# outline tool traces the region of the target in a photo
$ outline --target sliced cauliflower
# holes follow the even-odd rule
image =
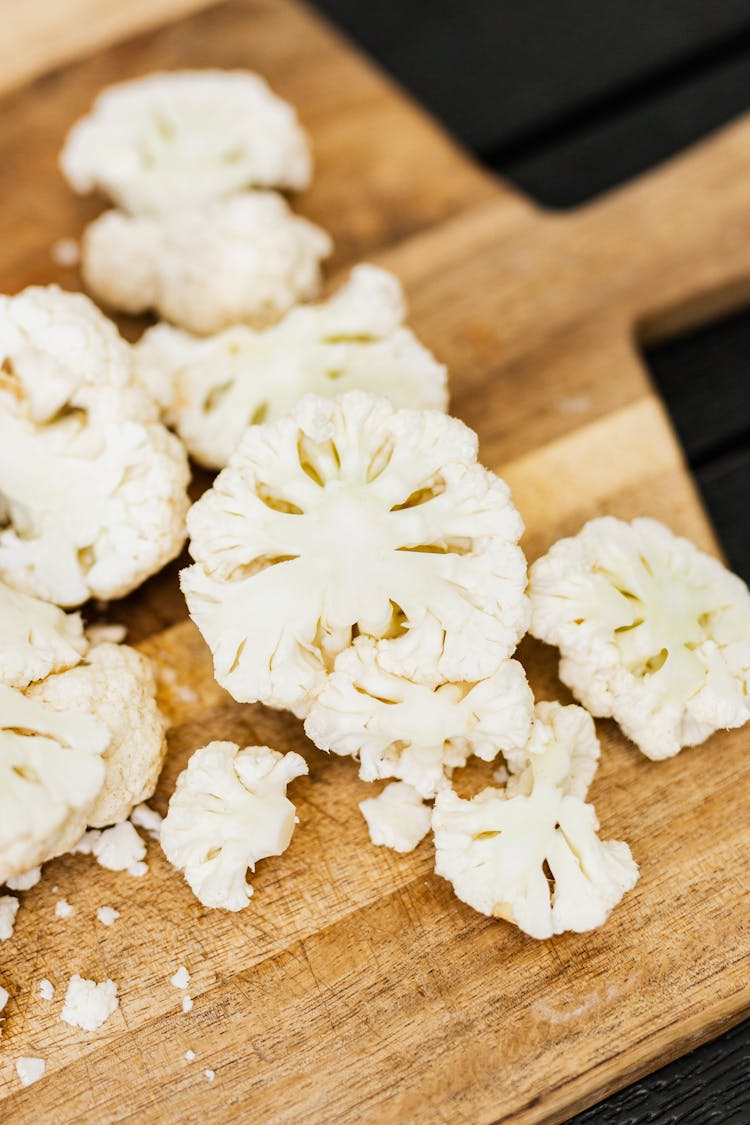
[[[65,606],[77,606],[92,596],[108,600],[130,592],[179,553],[185,536],[184,519],[189,503],[186,491],[189,473],[184,447],[159,423],[142,424],[116,412],[102,417],[100,394],[89,409],[74,409],[53,420],[40,424],[18,412],[0,387],[0,577],[22,591]]]
[[[458,897],[481,913],[506,919],[539,940],[570,930],[581,933],[603,924],[613,908],[638,879],[638,869],[625,842],[601,842],[597,834],[599,826],[594,808],[582,800],[591,772],[591,731],[576,708],[563,708],[553,704],[538,704],[525,769],[503,789],[488,788],[470,800],[462,800],[451,790],[440,791],[436,798],[432,822],[436,852],[436,872],[451,882]]]
[[[700,743],[718,729],[739,727],[750,719],[750,593],[744,583],[715,560],[652,519],[635,519],[631,524],[608,516],[588,522],[577,536],[559,541],[531,570],[532,634],[561,649],[560,677],[595,716],[612,717],[649,758],[660,759],[674,755],[683,747]]]
[[[361,801],[359,807],[367,823],[372,844],[388,847],[400,853],[412,852],[430,830],[432,810],[424,804],[419,793],[411,786],[402,782],[395,782],[386,786],[378,796]]]
[[[146,658],[128,646],[102,643],[91,650],[83,662],[76,667],[52,676],[30,688],[27,695],[58,710],[72,708],[93,715],[104,724],[110,733],[110,739],[103,756],[105,773],[103,785],[87,817],[87,823],[98,828],[125,820],[134,807],[151,796],[156,786],[166,750],[165,724],[156,703],[156,686],[151,665]]]
[[[65,670],[77,664],[88,650],[88,644],[79,615],[64,613],[55,606],[14,590],[0,581],[0,682],[12,687],[21,688],[36,680],[41,680],[51,673]]]
[[[172,211],[160,217],[132,217],[117,211],[106,212],[88,227],[83,237],[82,270],[87,287],[101,302],[132,315],[154,309],[164,318],[199,334],[211,334],[237,322],[263,327],[279,318],[297,301],[316,297],[321,285],[320,261],[331,253],[331,239],[321,228],[292,213],[283,197],[271,192],[249,192],[200,207]]]
[[[250,187],[280,187],[298,189],[308,186],[312,169],[308,142],[292,107],[272,93],[265,81],[249,71],[206,70],[156,73],[112,86],[99,94],[89,114],[73,125],[59,159],[63,173],[74,190],[81,194],[99,190],[131,213],[169,213],[180,207],[200,205]]]
[[[354,633],[396,638],[380,656],[384,668],[414,679],[426,673],[445,680],[471,682],[495,672],[500,661],[511,654],[526,627],[525,560],[518,543],[523,526],[504,482],[476,463],[477,437],[463,424],[435,411],[395,410],[387,400],[357,391],[332,400],[308,394],[289,417],[249,429],[214,486],[191,510],[189,522],[195,565],[181,573],[190,613],[212,649],[217,680],[239,701],[257,701],[305,715],[339,653],[350,644]]]
[[[522,667],[517,661],[503,660],[493,674],[478,682],[448,682],[431,679],[419,684],[384,668],[391,641],[374,642],[368,638],[361,638],[337,656],[333,671],[314,700],[305,723],[306,733],[319,748],[360,759],[360,777],[367,782],[394,776],[408,783],[423,797],[432,798],[438,790],[445,787],[454,768],[465,765],[470,755],[492,762],[501,750],[522,752],[528,742],[534,701]]]
[[[235,743],[213,742],[195,752],[179,778],[161,829],[161,845],[169,861],[182,872],[198,899],[206,906],[238,911],[247,905],[253,889],[246,881],[248,868],[253,872],[259,859],[282,854],[289,845],[296,822],[295,807],[285,795],[288,783],[309,771],[304,759],[296,753],[281,754],[266,747],[250,747],[240,750]]]
[[[94,410],[99,416],[145,422],[157,420],[157,410],[152,398],[134,377],[132,349],[119,334],[114,324],[83,294],[64,291],[55,285],[44,287],[30,287],[15,296],[0,296],[0,398],[11,404],[16,414],[36,424],[48,424],[76,411]]]
[[[385,395],[398,407],[447,408],[447,371],[403,324],[406,311],[402,288],[394,274],[367,264],[355,267],[347,283],[323,304],[295,306],[278,324],[261,331],[237,325],[212,338],[200,339],[161,323],[148,331],[135,348],[135,369],[145,388],[161,402],[165,421],[175,428],[195,460],[210,468],[224,468],[248,424],[274,420],[291,411],[306,391],[329,396],[357,388]]]
[[[104,754],[111,738],[107,725],[96,717],[66,705],[59,710],[8,687],[0,685],[0,884],[68,850],[80,836],[104,782],[105,772]]]

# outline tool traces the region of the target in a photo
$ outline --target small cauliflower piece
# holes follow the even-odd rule
[[[307,774],[308,768],[302,756],[291,752],[283,755],[266,747],[249,747],[241,750],[231,742],[213,742],[193,753],[186,769],[180,775],[161,830],[161,845],[169,861],[182,872],[197,898],[206,906],[238,911],[247,905],[254,889],[246,882],[247,873],[261,859],[282,854],[289,845],[296,822],[295,807],[286,796],[286,788],[294,778]]]
[[[139,804],[133,810],[130,816],[131,823],[137,828],[141,828],[153,839],[159,843],[163,820],[162,816],[156,811],[146,804]]]
[[[60,157],[60,166],[72,189],[81,194],[99,190],[131,213],[169,213],[178,208],[204,204],[250,187],[305,188],[310,181],[311,161],[308,141],[292,107],[273,93],[263,79],[252,72],[208,69],[151,74],[109,87],[99,94],[90,112],[71,128]]]
[[[41,879],[41,867],[35,866],[29,870],[12,877],[5,882],[8,889],[16,891],[25,891],[30,889],[37,885]]]
[[[4,941],[8,940],[12,937],[15,924],[15,920],[19,907],[19,900],[12,896],[8,895],[0,895],[0,941]]]
[[[39,984],[39,991],[41,998],[46,1001],[50,1001],[54,999],[55,989],[51,981],[43,977]]]
[[[133,876],[141,877],[149,871],[143,860],[146,854],[146,845],[128,820],[101,831],[93,830],[86,832],[71,850],[72,854],[93,855],[100,866],[111,871],[126,871]]]
[[[564,706],[557,703],[542,701],[534,706],[534,721],[527,744],[523,749],[505,750],[504,754],[510,773],[507,782],[507,792],[510,797],[519,794],[530,796],[536,783],[543,776],[546,781],[557,786],[564,793],[585,800],[599,764],[600,747],[594,722],[590,714],[582,708],[574,705]]]
[[[260,332],[240,324],[205,340],[160,323],[146,332],[134,350],[136,374],[148,392],[159,400],[165,421],[176,430],[193,458],[208,468],[224,468],[248,424],[277,419],[292,410],[307,391],[329,396],[356,389],[382,394],[398,407],[447,409],[447,371],[403,324],[407,309],[399,280],[387,271],[366,264],[355,267],[346,283],[323,304],[295,306],[279,323]]]
[[[82,978],[76,973],[70,979],[63,1008],[60,1019],[72,1026],[91,1032],[98,1030],[118,1008],[117,985],[110,978],[100,983]]]
[[[384,667],[412,679],[426,673],[447,680],[472,682],[493,673],[526,631],[525,560],[518,543],[523,525],[504,482],[477,464],[477,438],[465,425],[436,411],[396,410],[386,399],[355,391],[331,400],[307,394],[292,414],[273,423],[251,427],[214,485],[190,511],[191,552],[196,563],[180,575],[191,615],[212,649],[216,678],[238,701],[262,701],[304,717],[339,653],[350,645],[354,631],[377,638],[397,637],[380,656]]]
[[[429,678],[420,684],[387,670],[387,654],[392,641],[375,642],[362,636],[336,658],[334,669],[315,698],[305,722],[306,734],[320,749],[360,760],[360,777],[367,782],[394,776],[411,785],[423,797],[430,798],[447,785],[454,768],[464,766],[471,755],[492,762],[500,752],[522,752],[529,738],[534,701],[522,667],[517,661],[503,660],[495,672],[479,682],[447,682]]]
[[[79,615],[64,613],[55,606],[19,592],[0,581],[0,682],[12,687],[21,688],[54,672],[58,672],[71,668],[79,662],[89,647]]]
[[[87,287],[103,304],[134,315],[155,309],[164,319],[204,336],[240,322],[262,328],[278,319],[296,302],[317,297],[321,283],[320,261],[329,255],[333,246],[327,232],[292,212],[283,197],[271,192],[250,192],[198,207],[171,211],[158,218],[129,216],[119,211],[107,211],[87,227],[83,237],[82,272]]]
[[[68,850],[80,836],[104,782],[105,772],[104,754],[112,737],[105,723],[94,716],[65,705],[59,709],[0,684],[0,884]]]
[[[88,824],[98,828],[125,820],[136,805],[150,797],[155,790],[166,750],[165,723],[156,703],[156,687],[152,668],[147,658],[128,646],[103,643],[91,649],[87,657],[77,667],[50,677],[29,689],[28,695],[59,710],[67,706],[93,715],[104,724],[110,733],[109,743],[103,755],[105,770],[104,783],[93,806],[88,813]]]
[[[21,1057],[16,1060],[15,1066],[16,1071],[22,1086],[27,1087],[33,1084],[42,1078],[45,1074],[46,1066],[44,1059],[37,1057]]]
[[[10,994],[4,987],[0,986],[0,1038],[2,1038],[4,1017],[3,1014],[10,998]]]
[[[739,727],[750,719],[750,593],[746,585],[717,561],[654,520],[643,518],[627,523],[608,516],[588,522],[577,536],[561,540],[531,568],[532,634],[561,650],[560,678],[595,716],[613,717],[648,758],[660,759],[675,755],[682,747],[699,744],[716,730]]]
[[[436,852],[436,872],[451,882],[458,897],[481,913],[506,919],[534,938],[542,939],[567,931],[583,932],[602,925],[615,905],[637,880],[639,872],[626,843],[618,841],[601,842],[597,834],[599,825],[594,808],[582,799],[591,771],[590,732],[577,714],[565,718],[561,713],[581,710],[539,703],[534,724],[546,728],[541,734],[532,732],[525,765],[504,789],[487,788],[471,800],[462,800],[451,790],[440,791],[436,798],[432,822]]]
[[[135,378],[132,348],[120,335],[115,326],[86,295],[62,290],[56,285],[28,287],[15,296],[0,296],[0,392],[12,400],[17,413],[32,422],[49,424],[66,413],[81,410],[148,423],[157,420],[157,410],[152,398]]]
[[[120,912],[114,908],[109,906],[102,906],[97,909],[96,916],[98,921],[103,925],[110,928],[120,917]]]
[[[378,796],[360,802],[359,807],[367,823],[371,841],[375,845],[386,846],[402,854],[413,851],[430,830],[432,810],[424,804],[420,795],[413,787],[402,782],[395,782],[386,786]]]

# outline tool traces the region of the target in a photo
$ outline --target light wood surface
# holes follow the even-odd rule
[[[41,885],[25,895],[13,941],[0,946],[0,980],[11,992],[0,1057],[0,1120],[19,1125],[122,1122],[465,1123],[558,1121],[738,1020],[750,1010],[748,884],[750,761],[745,732],[721,736],[664,764],[647,763],[608,723],[599,723],[605,756],[591,792],[607,837],[627,839],[642,868],[641,880],[601,931],[538,943],[461,905],[433,873],[430,842],[405,858],[371,846],[356,804],[367,792],[351,763],[328,759],[306,743],[298,722],[262,708],[237,706],[214,684],[206,648],[185,615],[172,568],[111,612],[158,662],[163,703],[172,722],[169,759],[154,802],[161,811],[190,752],[213,737],[304,752],[311,774],[293,787],[301,823],[286,855],[259,865],[252,906],[237,916],[204,910],[151,843],[147,879],[107,873],[80,856],[52,862]],[[750,123],[741,122],[663,169],[569,216],[546,215],[485,175],[382,77],[307,12],[284,0],[242,0],[211,9],[50,75],[5,100],[0,115],[0,290],[54,280],[75,288],[79,278],[52,265],[49,248],[59,236],[77,234],[98,205],[73,199],[54,169],[64,132],[104,83],[161,66],[244,65],[256,68],[297,105],[314,139],[318,167],[314,186],[297,205],[331,230],[338,246],[332,274],[365,257],[395,269],[406,284],[415,329],[450,367],[454,411],[479,431],[483,461],[508,477],[526,522],[529,557],[594,514],[653,515],[710,548],[714,541],[669,424],[637,353],[639,335],[659,336],[738,305],[747,297],[750,272]],[[122,1007],[97,1036],[75,1031],[58,1020],[61,996],[71,973],[118,980]],[[539,698],[568,698],[556,679],[554,653],[527,639],[519,650]],[[45,1081],[21,1091],[11,1063],[22,1053],[46,1058]],[[186,1016],[168,979],[180,963],[189,967],[195,1009]],[[123,914],[110,930],[95,922],[95,910],[106,903]],[[54,901],[64,894],[77,909],[72,919],[55,919]],[[59,989],[52,1005],[37,996],[43,975]]]

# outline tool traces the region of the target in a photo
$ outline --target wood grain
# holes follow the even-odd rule
[[[298,723],[278,713],[234,704],[214,682],[206,648],[185,615],[172,569],[112,611],[157,663],[162,700],[172,723],[168,762],[154,803],[162,811],[187,756],[211,737],[304,752],[312,773],[293,788],[301,823],[287,854],[259,868],[252,906],[237,917],[204,910],[150,845],[150,875],[143,881],[107,874],[80,857],[50,863],[44,883],[28,893],[10,948],[0,947],[0,978],[11,993],[0,1059],[0,1117],[19,1125],[80,1122],[425,1122],[557,1121],[740,1019],[750,1008],[747,795],[750,777],[745,734],[729,734],[662,764],[648,763],[607,723],[598,724],[606,752],[592,794],[607,836],[630,841],[643,878],[601,931],[539,943],[467,909],[433,873],[429,843],[405,858],[370,847],[356,804],[366,791],[350,763],[328,760],[305,741]],[[746,296],[750,266],[750,124],[741,123],[650,176],[567,217],[542,212],[477,169],[418,109],[308,12],[284,0],[236,0],[99,54],[4,100],[1,114],[0,287],[12,291],[31,281],[79,282],[51,265],[48,248],[58,236],[78,233],[97,205],[72,198],[53,166],[65,130],[103,83],[160,66],[254,66],[297,105],[313,136],[318,164],[315,184],[297,206],[329,227],[337,243],[334,273],[365,256],[396,269],[408,289],[414,326],[451,368],[454,411],[479,431],[483,461],[507,475],[527,523],[526,544],[530,557],[595,513],[651,514],[710,548],[714,541],[669,423],[636,353],[637,334],[657,337],[735,306]],[[97,1037],[74,1032],[38,994],[38,980],[47,975],[61,992],[71,972],[119,981],[122,1007]],[[551,651],[527,639],[520,651],[538,697],[566,699]],[[20,1054],[43,1054],[49,1071],[43,1083],[20,1091],[11,1063]],[[168,978],[181,962],[191,971],[195,1010],[185,1017]],[[54,919],[54,884],[78,909],[68,921]],[[105,902],[123,913],[111,931],[94,922],[95,910]]]

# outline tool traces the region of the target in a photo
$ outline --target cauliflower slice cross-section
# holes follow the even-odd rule
[[[179,778],[161,829],[161,845],[169,861],[181,871],[198,899],[206,906],[238,911],[247,905],[254,889],[246,882],[248,869],[254,871],[258,860],[282,854],[289,845],[296,822],[295,807],[286,796],[287,785],[294,779],[309,772],[302,756],[292,752],[281,754],[267,747],[249,747],[242,750],[232,742],[213,742],[195,752]]]
[[[602,925],[615,905],[638,879],[638,869],[625,842],[599,840],[596,811],[577,794],[584,792],[591,769],[590,733],[583,718],[574,715],[568,723],[560,713],[581,711],[578,707],[562,708],[555,704],[538,704],[534,725],[548,728],[530,739],[526,767],[506,789],[487,788],[470,800],[462,800],[451,789],[439,792],[436,799],[432,822],[436,852],[436,872],[451,882],[458,897],[481,913],[511,921],[530,936],[541,939],[567,931],[583,932]],[[585,744],[570,741],[577,725]]]
[[[246,192],[199,207],[187,207],[158,216],[130,216],[118,211],[107,211],[87,227],[82,242],[82,273],[88,289],[104,304],[134,315],[153,309],[165,319],[200,335],[211,334],[238,322],[263,327],[277,320],[297,302],[317,297],[321,283],[320,261],[329,255],[333,246],[328,234],[308,220],[292,213],[283,197],[272,192]]]
[[[70,848],[80,836],[86,825],[88,815],[101,789],[105,774],[104,755],[111,737],[106,724],[93,715],[68,707],[57,710],[12,688],[0,684],[0,885],[14,875],[21,874]]]
[[[66,614],[57,607],[14,590],[0,580],[0,682],[12,687],[23,688],[33,681],[42,680],[51,673],[65,670],[77,664],[86,653],[88,645],[79,614]]]
[[[533,708],[533,697],[521,665],[515,660],[504,660],[493,674],[475,683],[467,682],[413,681],[387,670],[382,660],[392,642],[361,638],[337,657],[334,669],[315,699],[305,723],[306,733],[319,748],[360,759],[360,777],[367,782],[394,776],[409,784],[423,797],[430,798],[447,785],[453,769],[465,765],[470,755],[492,762],[500,752],[522,752],[529,738]]]
[[[417,678],[425,671],[445,680],[472,681],[491,674],[514,649],[526,627],[525,560],[518,543],[523,525],[504,482],[476,463],[477,437],[460,422],[435,411],[397,410],[384,399],[357,390],[332,400],[308,394],[289,417],[250,428],[214,485],[189,512],[193,565],[180,576],[191,614],[212,649],[217,680],[239,701],[256,701],[291,710],[303,717],[338,655],[357,633],[394,640],[382,654],[384,668]]]
[[[184,206],[203,204],[249,187],[304,188],[310,180],[311,162],[308,142],[292,107],[273,93],[263,79],[250,71],[206,70],[157,73],[111,86],[99,94],[90,112],[72,127],[60,156],[61,169],[74,190],[83,194],[99,189],[131,213],[165,213]]]
[[[239,324],[211,338],[197,338],[162,323],[147,331],[135,349],[136,371],[144,387],[160,401],[166,422],[174,427],[195,460],[210,468],[224,468],[248,423],[274,420],[291,411],[306,392],[330,396],[357,389],[385,395],[395,406],[445,410],[447,405],[446,370],[403,324],[406,310],[403,292],[396,276],[384,270],[367,264],[356,266],[347,282],[331,297],[321,304],[296,306],[277,324],[259,332]]]
[[[608,516],[588,522],[577,536],[561,540],[531,568],[532,634],[561,650],[560,677],[595,716],[613,717],[648,758],[660,759],[675,755],[682,747],[700,743],[716,730],[741,726],[750,719],[750,593],[744,583],[717,561],[654,520],[643,518],[627,523]]]

